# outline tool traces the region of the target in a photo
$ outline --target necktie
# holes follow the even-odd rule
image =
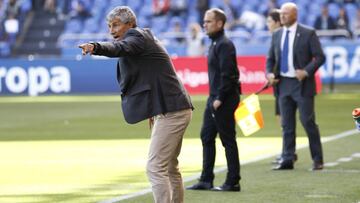
[[[286,33],[286,34],[283,47],[281,58],[281,62],[280,71],[284,73],[288,72],[288,60],[289,44],[289,32],[291,31],[287,30]]]

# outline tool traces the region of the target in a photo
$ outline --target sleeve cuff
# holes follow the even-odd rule
[[[93,54],[97,53],[99,45],[97,42],[88,42],[93,45],[94,45],[94,47]]]
[[[225,97],[225,95],[221,94],[217,96],[216,99],[217,100],[221,101],[222,103]]]

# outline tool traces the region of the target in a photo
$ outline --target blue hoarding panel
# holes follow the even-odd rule
[[[117,60],[113,59],[107,60],[64,60],[60,59],[38,60],[33,60],[31,61],[23,59],[19,60],[6,59],[2,59],[0,65],[0,95],[15,94],[21,94],[35,96],[42,94],[50,94],[54,93],[61,94],[102,93],[116,93],[120,91],[116,80],[116,66]]]

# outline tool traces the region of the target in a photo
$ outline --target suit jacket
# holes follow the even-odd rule
[[[325,29],[336,29],[336,25],[334,19],[330,16],[328,16],[327,19],[327,28]],[[318,30],[322,30],[323,29],[322,26],[322,17],[321,15],[317,17],[314,24],[314,28]]]
[[[307,71],[308,75],[302,82],[302,87],[301,92],[303,96],[313,96],[316,94],[315,73],[318,69],[325,61],[325,57],[319,40],[314,29],[298,24],[296,31],[293,47],[293,61],[295,69],[302,69]],[[281,40],[284,27],[274,33],[272,37],[271,45],[268,53],[266,65],[266,73],[274,73],[276,78],[280,78],[281,51]],[[278,95],[278,92],[275,92],[275,95]],[[274,88],[278,91],[280,89]]]
[[[118,57],[117,70],[117,78],[120,86],[122,102],[122,108],[125,119],[128,123],[135,123],[159,114],[192,108],[190,99],[185,89],[175,73],[175,70],[169,56],[159,42],[148,29],[132,28],[125,33],[124,38],[118,41],[93,43],[95,47],[93,54],[111,57]]]

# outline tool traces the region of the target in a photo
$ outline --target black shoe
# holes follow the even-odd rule
[[[279,156],[275,157],[275,159],[270,163],[273,164],[278,164],[282,161],[282,157],[280,156]]]
[[[232,185],[223,184],[222,186],[216,187],[213,188],[212,191],[230,191],[237,192],[241,191],[241,189],[240,184]]]
[[[290,170],[294,169],[294,166],[293,161],[282,161],[281,163],[276,166],[271,169],[273,170]]]
[[[282,157],[280,156],[278,156],[270,163],[275,164],[281,164],[283,161]],[[293,162],[296,162],[298,159],[298,155],[295,153],[294,155]]]
[[[313,171],[317,170],[321,170],[325,167],[324,166],[322,162],[314,162],[311,170]]]
[[[187,190],[211,190],[213,188],[213,184],[212,183],[199,181],[199,182],[191,186],[186,187]]]

